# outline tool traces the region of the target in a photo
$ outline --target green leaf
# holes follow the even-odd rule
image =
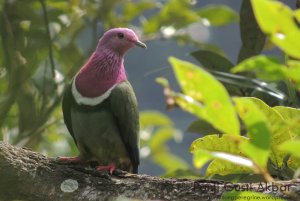
[[[298,22],[299,24],[300,22],[300,9],[298,9],[294,11],[294,16]]]
[[[287,161],[287,163],[288,167],[295,171],[297,171],[299,169],[300,165],[300,161],[299,157],[295,156],[296,155],[291,155]]]
[[[170,172],[180,169],[188,169],[189,167],[189,165],[182,159],[176,155],[175,155],[171,153],[164,147],[162,147],[159,152],[160,153],[156,153],[152,154],[153,161],[157,164],[164,168],[167,173]]]
[[[221,55],[211,51],[203,50],[197,50],[199,51],[192,52],[191,55],[201,63],[204,67],[209,69],[216,70],[224,72],[229,72],[229,69],[234,66],[228,59]]]
[[[206,172],[206,175],[211,175],[218,174],[223,175],[235,173],[252,172],[248,167],[241,166],[231,160],[231,162],[225,161],[227,154],[233,155],[235,156],[239,156],[245,159],[244,155],[241,151],[239,147],[239,142],[246,142],[249,140],[246,138],[241,136],[237,136],[225,134],[220,137],[217,135],[209,135],[198,139],[193,142],[190,147],[190,152],[194,154],[194,162],[195,166],[199,168],[211,160],[213,160],[209,165]],[[219,155],[212,154],[215,153],[222,153],[225,159],[221,160]]]
[[[250,99],[246,98],[233,98],[239,115],[246,126],[247,130],[247,134],[251,141],[241,144],[241,148],[244,152],[247,155],[260,166],[265,167],[267,166],[268,157],[270,153],[271,143],[271,135],[267,119],[264,113],[260,111],[258,107]]]
[[[288,140],[290,141],[286,141],[280,145],[280,149],[284,151],[288,152],[293,155],[300,158],[300,154],[299,150],[300,146],[300,140]]]
[[[167,79],[162,77],[159,77],[155,79],[156,82],[161,85],[165,88],[165,87],[169,87],[169,83]]]
[[[286,72],[286,77],[296,86],[299,91],[300,89],[300,61],[293,60],[289,60],[287,63],[288,68]]]
[[[125,5],[124,3],[123,18],[127,21],[133,20],[136,17],[140,15],[140,13],[145,12],[143,11],[151,9],[155,7],[155,3],[150,1],[132,2],[129,1],[128,3],[127,1]]]
[[[200,18],[197,14],[190,9],[191,8],[191,4],[189,0],[170,0],[166,2],[162,8],[161,8],[159,13],[149,18],[149,20],[144,22],[143,25],[143,29],[144,33],[148,34],[156,32],[163,26],[171,26],[175,28],[181,28],[186,27],[186,26],[199,20]]]
[[[289,80],[299,89],[300,89],[300,62],[295,60],[290,60],[287,62],[287,66],[281,64],[279,60],[275,58],[261,55],[259,56],[253,57],[245,60],[230,70],[234,73],[249,71],[254,72],[258,78],[269,81],[273,81],[282,80],[284,79]]]
[[[211,160],[213,160],[209,165],[206,171],[206,175],[209,176],[217,174],[221,175],[225,175],[235,173],[242,173],[249,172],[252,170],[249,168],[254,168],[253,166],[253,162],[247,158],[222,152],[211,152],[204,150],[197,150],[197,151],[194,155],[194,164],[196,168],[200,168],[204,166],[205,164]]]
[[[232,162],[227,161],[224,159],[214,159],[209,165],[206,171],[206,176],[220,175],[225,176],[223,175],[239,174],[246,173],[248,174],[254,171],[249,167],[247,166],[242,166],[234,162],[237,162],[235,161],[230,161]],[[235,158],[232,160],[236,160],[240,158]],[[242,158],[242,160],[245,160],[245,158]],[[251,160],[247,160],[248,162]]]
[[[211,25],[216,26],[222,26],[226,25],[230,23],[237,22],[238,20],[238,16],[236,12],[229,7],[224,5],[213,5],[211,4],[197,11],[198,15],[202,18],[203,18],[207,19],[210,23]]]
[[[244,142],[242,141],[247,141],[247,138],[241,136],[237,136],[226,134],[225,134],[220,137],[219,135],[210,135],[199,138],[192,142],[191,146],[190,147],[190,152],[194,154],[197,150],[202,149],[209,151],[224,152],[229,153],[235,155],[239,155],[244,156],[244,155],[241,151],[238,146],[239,141]],[[236,138],[237,139],[239,140],[237,142]]]
[[[203,150],[199,150],[195,152],[194,155],[193,159],[194,165],[197,168],[201,168],[207,163],[214,158],[212,156],[209,152]]]
[[[250,138],[250,142],[254,145],[264,150],[268,150],[270,148],[271,144],[271,137],[268,122],[266,117],[264,113],[260,111],[260,109],[248,98],[235,98],[233,99],[236,105],[237,110],[242,120],[245,124],[247,129],[247,134]]]
[[[220,152],[211,152],[212,156],[216,159],[212,161],[209,165],[207,169],[206,175],[208,176],[217,175],[215,174],[223,175],[236,174],[247,173],[251,172],[251,169],[255,170],[254,164],[253,163],[250,159],[236,155]]]
[[[140,118],[141,128],[151,133],[152,135],[148,134],[148,137],[143,137],[143,132],[141,136],[142,142],[141,140],[142,146],[150,148],[151,152],[150,153],[150,157],[153,162],[159,166],[161,166],[166,172],[170,172],[179,169],[188,169],[189,165],[181,158],[176,155],[172,154],[169,150],[168,143],[171,139],[175,139],[179,137],[181,138],[182,133],[173,127],[173,123],[168,117],[163,114],[159,112],[153,111],[145,111],[140,113]]]
[[[202,120],[197,120],[195,121],[189,125],[188,129],[187,130],[188,132],[202,134],[202,135],[215,134],[220,133],[221,135],[221,132],[213,127],[212,125]]]
[[[144,111],[140,113],[140,120],[141,128],[144,128],[149,126],[153,127],[154,126],[172,126],[173,124],[171,120],[165,115],[162,113],[155,111]]]
[[[150,145],[151,150],[155,152],[156,151],[160,148],[158,147],[164,146],[168,141],[176,136],[176,135],[178,131],[173,128],[174,127],[169,127],[165,126],[165,127],[160,128],[151,135],[153,135],[149,142],[149,147]]]
[[[238,63],[248,58],[256,55],[260,53],[263,49],[265,42],[266,36],[260,29],[256,21],[251,4],[251,0],[243,0],[242,5],[240,11],[240,33],[242,42],[242,46],[239,53],[238,59]]]
[[[69,6],[68,2],[64,1],[48,1],[47,4],[47,6],[53,9],[61,10],[61,11],[65,12],[69,11],[67,10],[70,9],[70,4]]]
[[[270,80],[268,81],[284,79],[285,77],[285,66],[281,64],[279,60],[275,58],[274,58],[261,55],[260,56],[256,56],[245,60],[230,70],[234,73],[249,71],[255,72],[258,78],[265,80]]]
[[[289,7],[282,3],[278,1],[264,0],[265,1],[257,0],[251,0],[255,16],[260,26],[264,33],[268,34],[270,36],[270,40],[279,47],[285,52],[293,57],[300,58],[300,30],[294,20],[294,15],[292,11]]]
[[[280,114],[283,118],[287,124],[290,132],[290,137],[293,138],[297,135],[299,135],[300,133],[300,123],[299,125],[300,117],[300,109],[293,108],[289,107],[279,106],[275,106],[277,107],[273,107],[273,109],[280,113]]]
[[[264,113],[267,118],[268,123],[270,128],[272,141],[271,149],[272,151],[270,157],[273,163],[279,168],[282,166],[284,158],[285,158],[286,154],[286,152],[284,152],[279,149],[279,145],[288,140],[292,139],[292,137],[291,133],[289,129],[289,126],[280,114],[280,113],[275,110],[275,109],[271,108],[266,104],[262,101],[256,98],[247,98],[252,100],[260,110]]]
[[[183,91],[187,96],[192,98],[187,99],[185,103],[188,105],[193,105],[189,111],[195,114],[199,117],[212,124],[216,128],[222,132],[230,134],[239,135],[239,122],[235,111],[230,98],[224,86],[220,83],[211,75],[197,66],[191,63],[177,59],[173,57],[170,57],[169,60],[173,68],[176,77]],[[199,102],[203,103],[203,107],[200,103]]]
[[[279,199],[281,198],[270,196],[272,195],[266,195],[262,193],[249,191],[244,191],[243,189],[248,187],[249,189],[249,186],[240,184],[240,191],[232,191],[234,189],[233,187],[229,189],[233,189],[230,191],[231,190],[229,190],[222,195],[221,201],[235,200],[236,201],[254,200],[261,200],[272,201],[276,200],[280,201],[284,201],[284,199]]]

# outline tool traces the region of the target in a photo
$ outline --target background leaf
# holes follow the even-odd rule
[[[156,111],[144,111],[140,116],[141,128],[144,128],[148,126],[172,126],[173,124],[173,122],[164,114],[160,112]]]
[[[246,59],[256,55],[260,53],[263,49],[265,43],[266,37],[266,36],[260,29],[256,21],[251,4],[251,0],[243,0],[240,11],[240,32],[242,43],[241,49],[240,49],[238,57],[238,63]]]
[[[221,55],[211,51],[203,50],[197,50],[199,51],[192,52],[191,55],[201,63],[205,68],[222,71],[223,72],[229,72],[230,68],[234,66],[228,59]]]
[[[143,23],[143,29],[144,33],[148,34],[156,32],[160,27],[167,26],[171,26],[175,28],[179,28],[186,27],[186,26],[199,20],[200,18],[195,12],[191,12],[190,8],[192,3],[188,0],[170,0],[166,3],[165,3],[158,14],[151,17]],[[180,10],[180,12],[177,11]]]
[[[229,7],[222,5],[209,5],[197,11],[197,14],[203,18],[207,19],[211,25],[218,26],[223,26],[228,24],[234,22],[238,21],[239,18],[235,11],[233,10]]]

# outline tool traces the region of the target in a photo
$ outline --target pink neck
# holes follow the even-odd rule
[[[75,84],[76,88],[81,95],[85,97],[97,97],[102,95],[114,85],[123,81],[126,80],[126,74],[123,62],[123,57],[107,49],[98,50],[93,53],[86,64],[83,66],[75,78]]]

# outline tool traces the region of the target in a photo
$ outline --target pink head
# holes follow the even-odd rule
[[[121,55],[125,54],[127,50],[135,46],[140,46],[138,47],[146,48],[146,45],[140,41],[139,40],[137,36],[131,29],[125,28],[114,28],[104,33],[104,34],[102,38],[100,38],[96,51],[103,49],[109,49]]]

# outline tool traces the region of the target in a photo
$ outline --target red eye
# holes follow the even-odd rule
[[[123,39],[124,38],[124,34],[122,33],[118,33],[117,35],[119,39]]]

